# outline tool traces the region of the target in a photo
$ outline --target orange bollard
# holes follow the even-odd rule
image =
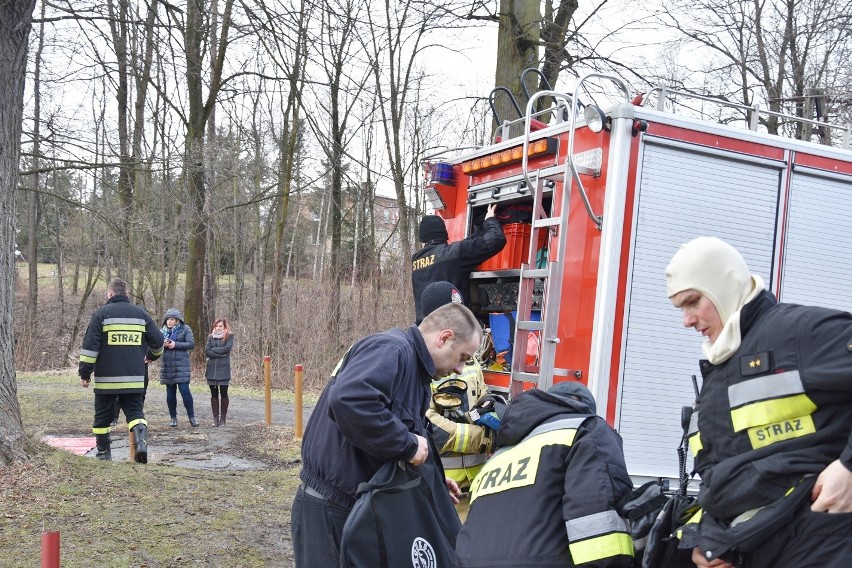
[[[272,423],[271,394],[271,356],[264,356],[264,379],[265,401],[265,424],[269,427]]]
[[[297,364],[295,367],[295,375],[294,379],[295,389],[295,405],[294,412],[295,417],[294,435],[296,441],[302,439],[303,425],[303,365]]]
[[[59,531],[43,531],[41,542],[41,568],[60,568],[60,535]]]

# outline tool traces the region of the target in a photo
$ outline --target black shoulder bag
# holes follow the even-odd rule
[[[417,468],[403,461],[391,461],[383,465],[370,481],[359,485],[357,501],[344,526],[341,547],[341,567],[346,568],[451,568],[456,566],[455,543],[460,524],[454,510],[449,516],[445,509],[436,505],[432,486],[425,477],[435,472],[418,470],[430,467],[429,462]]]

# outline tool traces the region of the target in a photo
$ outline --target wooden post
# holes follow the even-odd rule
[[[269,427],[272,423],[271,390],[271,356],[264,356],[264,380],[265,402],[265,424]]]
[[[295,367],[295,375],[294,379],[295,391],[295,399],[294,420],[295,418],[294,435],[296,441],[302,439],[303,427],[303,365],[297,364]]]
[[[129,455],[131,462],[135,462],[136,453],[135,442],[135,434],[133,430],[129,430],[128,433]]]

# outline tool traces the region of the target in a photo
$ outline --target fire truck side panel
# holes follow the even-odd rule
[[[569,211],[565,254],[551,254],[550,258],[561,262],[563,275],[562,287],[558,309],[559,316],[558,335],[560,342],[556,352],[555,368],[581,372],[581,381],[588,382],[588,376],[600,252],[601,234],[587,213],[576,185],[572,183],[570,189]],[[574,154],[597,148],[602,148],[603,160],[601,170],[606,173],[610,137],[592,133],[587,129],[580,129],[577,133],[574,146]],[[606,175],[596,178],[583,175],[583,183],[593,209],[598,215],[603,212]],[[567,153],[568,137],[566,132],[560,145],[561,152]],[[554,200],[557,204],[562,202],[560,182]],[[557,206],[553,215],[558,216],[561,212]],[[557,239],[551,239],[551,243],[555,243]]]
[[[694,330],[683,328],[681,314],[667,299],[664,268],[680,244],[701,235],[719,235],[741,251],[749,265],[783,301],[852,309],[852,231],[848,229],[852,211],[852,156],[850,152],[714,124],[645,108],[627,109],[624,104],[612,115],[612,132],[595,133],[579,126],[574,143],[574,156],[601,149],[601,176],[581,175],[593,212],[604,217],[603,232],[590,220],[575,182],[570,182],[568,225],[559,229],[565,233],[565,251],[556,250],[560,238],[548,238],[550,260],[559,262],[562,278],[558,306],[547,306],[548,313],[558,315],[554,368],[577,372],[595,393],[601,413],[622,435],[628,470],[636,478],[678,477],[676,450],[681,437],[680,408],[695,401],[691,375],[700,376],[701,340]],[[450,241],[464,238],[489,203],[516,204],[533,202],[517,161],[468,175],[462,173],[463,163],[520,145],[521,137],[465,154],[454,160],[455,185],[439,188],[447,207],[438,213],[446,219]],[[565,164],[568,148],[568,127],[564,123],[533,134],[530,139],[558,138],[558,157],[551,154],[530,159],[529,172]],[[547,202],[553,205],[552,216],[559,217],[563,178],[551,173]],[[511,282],[514,277],[510,269],[501,274],[479,273],[477,282]],[[491,384],[508,387],[508,373],[489,373]],[[632,133],[634,115],[648,124],[643,134]]]
[[[632,475],[678,477],[675,453],[682,431],[679,424],[680,408],[693,402],[694,395],[689,376],[698,373],[697,361],[701,356],[700,341],[693,330],[683,328],[680,314],[667,299],[664,275],[665,266],[680,244],[700,235],[721,235],[741,251],[752,269],[769,281],[783,162],[745,154],[718,149],[723,143],[708,148],[689,142],[645,135],[641,158],[641,174],[636,189],[627,296],[629,311],[626,320],[624,355],[621,367],[621,393],[617,427],[623,438],[628,469]]]
[[[849,227],[852,216],[852,174],[841,174],[797,166],[794,170],[791,185],[783,255],[783,270],[780,287],[776,289],[780,299],[790,303],[815,304],[847,311],[852,310],[852,264],[849,260],[852,253],[852,232]],[[850,170],[848,162],[845,169]]]

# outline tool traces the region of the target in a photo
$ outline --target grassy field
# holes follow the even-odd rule
[[[60,531],[62,567],[152,567],[213,566],[218,567],[293,566],[289,535],[289,511],[298,481],[299,448],[289,427],[229,426],[238,429],[236,437],[252,456],[266,456],[271,468],[261,471],[213,471],[184,469],[162,464],[139,465],[128,462],[102,462],[56,450],[38,441],[44,432],[89,436],[91,394],[83,389],[68,389],[79,384],[74,376],[54,373],[18,375],[18,394],[23,419],[30,440],[29,461],[3,469],[0,491],[0,566],[31,567],[40,565],[41,531]]]

